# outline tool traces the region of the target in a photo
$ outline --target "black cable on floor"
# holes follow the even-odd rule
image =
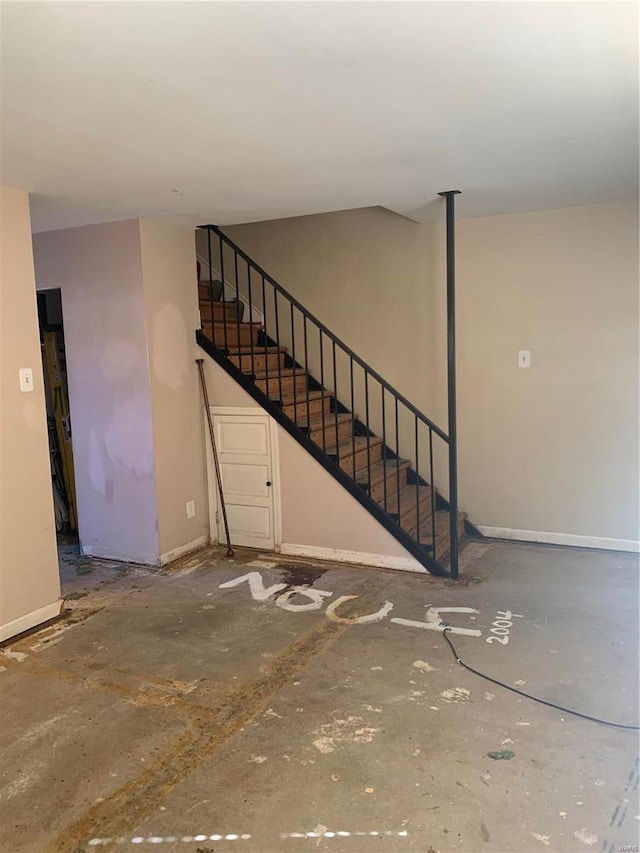
[[[622,729],[640,731],[640,726],[621,724],[603,720],[577,711],[566,708],[527,693],[495,679],[477,670],[463,662],[458,655],[456,650],[453,644],[447,635],[447,631],[451,631],[451,627],[445,627],[443,631],[443,635],[453,654],[457,662],[467,670],[484,679],[490,682],[531,700],[566,713],[603,725]]]

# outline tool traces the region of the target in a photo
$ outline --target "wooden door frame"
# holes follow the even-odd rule
[[[257,407],[237,407],[211,406],[210,411],[215,423],[216,416],[231,416],[247,418],[266,418],[268,422],[271,453],[274,551],[279,553],[282,540],[281,496],[280,479],[280,466],[278,432],[278,425],[270,415],[262,409]],[[210,540],[212,544],[217,543],[219,530],[216,514],[218,510],[218,500],[217,487],[213,473],[213,461],[205,412],[203,418],[206,447],[206,459],[207,489],[209,509],[209,524]]]

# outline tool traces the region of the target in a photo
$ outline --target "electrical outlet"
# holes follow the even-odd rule
[[[196,513],[195,508],[195,500],[191,500],[186,502],[186,516],[188,520],[194,518]]]
[[[521,350],[518,354],[518,367],[523,368],[529,368],[531,365],[531,354],[529,350]]]

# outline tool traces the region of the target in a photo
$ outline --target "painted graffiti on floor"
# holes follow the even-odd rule
[[[379,622],[387,617],[394,609],[394,603],[387,600],[376,612],[354,616],[343,616],[339,611],[346,602],[358,599],[359,595],[340,595],[331,602],[325,601],[335,595],[332,591],[318,589],[305,585],[291,586],[281,582],[265,587],[262,575],[259,571],[251,571],[219,585],[219,589],[231,589],[247,583],[253,600],[263,602],[272,599],[277,607],[289,612],[318,611],[326,605],[325,614],[330,620],[355,624],[369,624]],[[443,632],[446,627],[454,634],[481,638],[483,632],[479,629],[450,624],[449,619],[454,614],[456,619],[465,615],[474,618],[480,611],[470,607],[455,607],[427,605],[425,617],[423,621],[403,618],[399,616],[390,617],[391,622],[405,627]],[[294,601],[294,597],[306,599],[303,603]],[[499,611],[507,614],[511,615],[509,611]]]

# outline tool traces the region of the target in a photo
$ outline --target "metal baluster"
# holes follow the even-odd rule
[[[278,311],[278,292],[274,289],[274,310],[275,318],[276,340],[276,345],[279,349],[280,345],[279,322]],[[278,348],[278,357],[277,361],[278,371],[278,399],[281,403],[283,397],[282,390],[282,375],[281,377],[282,367]]]
[[[384,388],[381,384],[382,408],[382,452],[383,474],[383,484],[384,506],[385,512],[387,512],[387,481],[386,477],[387,473],[386,438],[385,404]]]
[[[292,302],[290,306],[291,334],[292,352],[292,356],[294,375],[296,370],[295,347],[295,330],[294,307]],[[295,383],[294,382],[293,393],[293,403],[294,413],[293,420],[297,425],[297,396]]]
[[[395,396],[395,428],[396,450],[396,465],[399,466],[400,457],[399,450],[399,428],[398,405],[398,400]],[[397,512],[398,510],[398,523],[401,527],[400,485],[399,468],[398,468],[396,482]]]
[[[241,348],[240,321],[239,308],[240,301],[239,296],[238,266],[238,256],[236,251],[234,249],[234,268],[236,291],[236,331],[238,348]],[[251,324],[249,327],[252,330]],[[251,342],[253,339],[251,335]]]
[[[370,490],[371,482],[371,453],[370,444],[371,432],[370,427],[369,404],[368,373],[365,369],[364,373],[365,387],[365,424],[367,432],[367,481]]]
[[[227,337],[227,319],[225,295],[224,261],[224,245],[222,237],[218,235],[219,239],[220,253],[220,271],[222,287],[221,293],[221,297],[223,313],[223,328],[224,348],[228,359],[229,355],[229,351]],[[239,365],[242,364],[241,354],[238,355]],[[214,338],[215,336],[215,324],[213,324]]]
[[[324,368],[323,355],[323,334],[322,329],[319,329],[320,364],[320,381],[323,394],[325,391]],[[321,410],[322,422],[322,431],[323,451],[326,452],[325,416],[324,405]]]
[[[253,323],[253,303],[252,296],[251,273],[250,263],[247,260],[247,275],[248,289],[249,311],[249,322]],[[254,351],[254,341],[252,335],[251,340],[251,373],[255,378]]]
[[[415,427],[415,461],[416,483],[416,539],[419,545],[420,543],[420,480],[419,457],[419,442],[418,419],[416,415],[414,415]]]
[[[350,356],[350,375],[351,397],[351,413],[353,419],[355,416],[354,383],[353,364],[353,358]],[[355,431],[352,427],[352,457],[353,479],[356,480],[356,461],[355,438]]]
[[[212,273],[213,269],[212,264],[211,235],[211,229],[207,229],[208,253],[209,281],[208,291],[209,291],[210,318],[211,326],[211,340],[214,346],[217,346],[215,340],[214,313],[213,288],[212,287]]]
[[[432,530],[433,558],[436,559],[436,518],[435,509],[436,505],[434,479],[433,450],[433,433],[431,427],[429,427],[429,443],[430,465],[431,504],[431,524]]]
[[[270,396],[269,392],[270,388],[270,375],[268,363],[268,347],[267,336],[265,333],[264,340],[264,370],[266,382],[265,386],[266,390],[265,392],[268,397]],[[267,317],[266,299],[265,286],[265,280],[264,275],[261,275],[262,302],[263,306],[263,323],[266,329]]]
[[[304,350],[304,369],[307,374],[309,369],[308,362],[308,351],[307,328],[307,319],[306,315],[303,315],[303,328]],[[311,424],[310,412],[309,389],[307,382],[306,391],[306,400],[307,422],[308,435],[311,436],[310,422]],[[294,373],[294,389],[297,387],[295,379],[295,370]]]
[[[332,341],[333,365],[333,373],[334,393],[333,400],[335,419],[334,417],[335,427],[336,455],[337,464],[339,465],[339,451],[338,428],[338,412],[337,379],[336,356],[336,345],[335,341]]]

